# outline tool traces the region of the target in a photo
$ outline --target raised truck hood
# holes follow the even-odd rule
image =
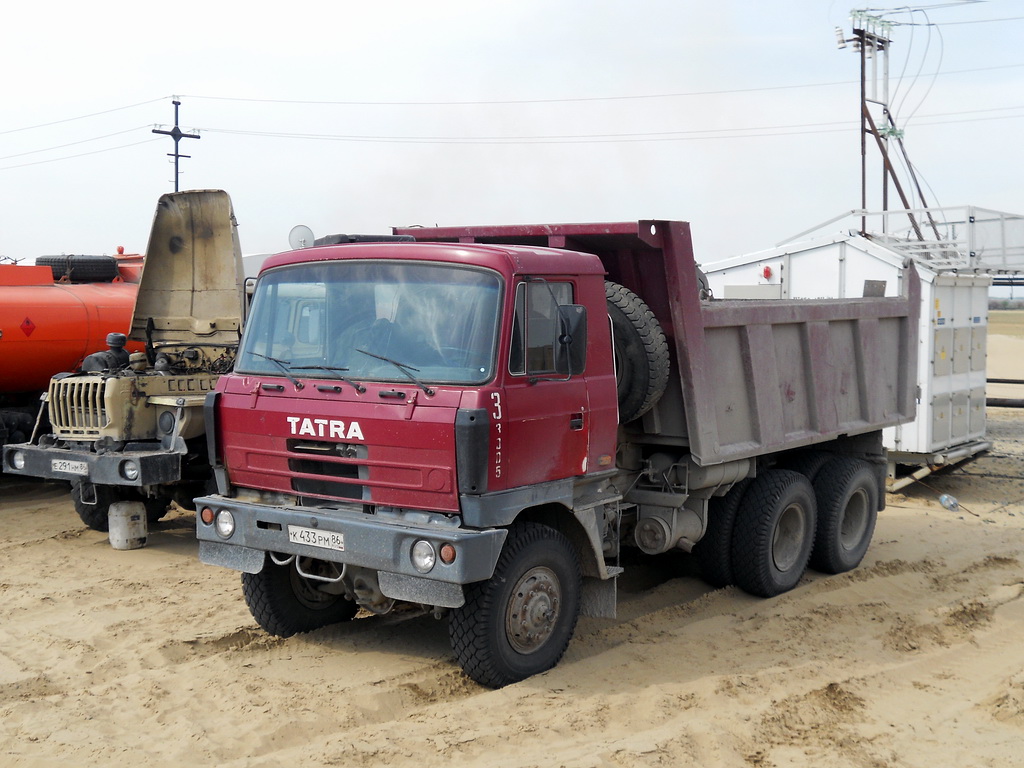
[[[137,341],[159,343],[233,345],[237,343],[243,315],[244,299],[244,281],[240,246],[231,201],[227,193],[220,190],[193,190],[163,195],[159,200],[145,258],[145,264],[138,291],[129,339]]]

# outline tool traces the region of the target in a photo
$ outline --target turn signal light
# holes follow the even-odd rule
[[[200,514],[200,517],[203,523],[207,525],[211,525],[214,521],[215,515],[214,511],[209,507],[203,507]]]
[[[441,546],[439,553],[441,561],[446,564],[450,564],[456,560],[456,548],[451,543],[446,543]]]

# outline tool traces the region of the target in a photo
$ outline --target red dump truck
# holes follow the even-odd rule
[[[360,607],[378,615],[409,602],[448,619],[452,649],[467,675],[487,686],[507,685],[556,665],[570,641],[579,615],[615,616],[615,583],[624,546],[654,555],[676,549],[693,552],[709,581],[769,597],[793,588],[809,566],[831,574],[855,568],[865,553],[885,496],[881,428],[913,418],[919,281],[912,265],[903,272],[902,298],[813,301],[720,301],[709,297],[692,253],[689,225],[675,220],[598,224],[405,229],[394,233],[409,242],[352,243],[302,249],[269,258],[260,275],[236,364],[206,401],[209,448],[219,493],[196,499],[201,560],[241,571],[244,596],[257,623],[283,637],[354,618]]]

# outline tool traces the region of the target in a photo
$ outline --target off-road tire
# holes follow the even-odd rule
[[[782,468],[798,472],[806,477],[813,485],[821,469],[834,458],[835,454],[821,450],[807,449],[790,455],[782,466]]]
[[[562,657],[573,634],[580,611],[581,573],[578,555],[564,535],[549,526],[533,523],[517,523],[511,528],[491,579],[465,586],[465,604],[451,612],[449,619],[449,635],[452,649],[466,674],[480,684],[495,688],[514,683],[554,667]]]
[[[293,562],[285,566],[276,565],[267,557],[262,570],[255,574],[242,572],[241,578],[245,600],[253,617],[262,628],[270,634],[280,637],[289,637],[295,634],[307,632],[326,626],[351,620],[358,611],[358,605],[344,596],[324,592],[315,588],[315,583],[299,575]]]
[[[620,423],[627,423],[640,417],[654,406],[664,393],[669,377],[669,351],[666,338],[656,318],[647,305],[633,292],[618,284],[606,281],[605,286],[608,312],[611,319],[615,354],[616,378]]]
[[[733,584],[732,562],[732,539],[736,515],[745,493],[750,483],[748,478],[737,483],[723,496],[709,499],[707,530],[691,551],[698,563],[704,580],[716,588],[722,588]]]
[[[813,488],[805,476],[790,470],[772,469],[764,472],[753,480],[738,509],[732,540],[732,569],[736,585],[750,594],[763,597],[772,597],[788,591],[796,586],[806,569],[814,541],[816,521],[816,503]]]
[[[36,258],[36,265],[50,267],[55,281],[67,276],[69,281],[76,283],[99,282],[110,282],[119,275],[117,260],[111,256],[99,255],[67,255],[65,256],[40,256]]]
[[[152,524],[156,523],[160,520],[168,513],[171,500],[168,496],[147,497],[140,494],[139,498],[143,503],[146,509],[147,523]]]
[[[849,457],[836,457],[825,465],[818,474],[813,486],[817,503],[818,515],[817,532],[809,566],[824,573],[835,574],[850,571],[859,565],[869,547],[877,519],[879,495],[878,477],[869,464],[861,460]]]
[[[96,504],[88,504],[82,501],[81,481],[71,481],[72,498],[75,509],[83,523],[91,529],[100,532],[108,532],[109,528],[108,517],[110,506],[114,503],[127,500],[121,488],[115,486],[101,485],[95,485]]]

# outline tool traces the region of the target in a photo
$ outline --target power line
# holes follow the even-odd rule
[[[206,132],[267,138],[299,139],[361,143],[452,144],[541,144],[630,143],[755,138],[837,132],[854,130],[847,120],[826,122],[797,124],[639,133],[542,135],[532,136],[394,136],[319,134],[215,128],[202,129]],[[926,127],[935,125],[1019,118],[1024,115],[997,115],[940,121],[935,119],[1024,109],[1024,105],[938,113],[922,116],[918,120],[933,120],[933,122],[918,122],[919,126]],[[136,146],[158,140],[149,139],[94,151],[11,166],[0,167],[0,171],[72,159]],[[143,129],[148,126],[140,127],[57,146],[6,156],[0,156],[0,161],[68,147]]]
[[[35,125],[0,131],[0,135],[4,135],[51,126],[74,121],[107,114],[128,109],[153,103],[166,99],[166,96],[137,103],[109,109],[97,112]]]
[[[32,166],[56,162],[123,149],[161,140],[154,138],[150,138],[142,141],[93,151],[79,154],[46,160],[42,160],[16,165],[0,167],[0,171],[3,171]]]
[[[179,97],[214,101],[329,106],[470,106],[548,104],[679,98],[716,95],[723,95],[837,86],[855,84],[860,81],[847,80],[813,83],[716,90],[588,97],[510,100],[386,101],[318,100],[275,99],[216,96],[192,94]],[[1024,67],[1024,63],[929,73],[929,75],[952,75]]]
[[[931,26],[936,27],[960,25],[990,23],[1024,20],[1024,16],[1008,17],[994,19],[985,19],[958,21],[936,22],[927,22],[923,23],[915,22],[902,22],[896,21],[890,22],[895,26]]]
[[[33,150],[5,156],[0,156],[0,160],[4,160],[61,149],[124,134],[141,130],[149,126],[140,126],[129,129],[68,143],[40,149]]]
[[[500,100],[432,101],[355,101],[264,99],[237,97],[207,96],[191,94],[182,97],[218,101],[333,106],[487,106],[595,102],[657,99],[769,91],[822,87],[850,84],[854,81],[829,82],[721,90],[655,94],[644,94],[589,97],[571,97],[540,99]]]
[[[641,133],[577,134],[518,136],[399,136],[347,134],[320,134],[277,131],[254,131],[241,129],[205,128],[204,132],[271,138],[299,139],[361,143],[451,144],[548,144],[680,141],[693,140],[754,138],[787,135],[803,135],[817,133],[839,132],[856,129],[848,120],[817,123],[691,130],[687,131],[662,131]],[[1024,109],[1024,105],[986,109],[940,113],[923,116],[919,119],[927,119]],[[968,118],[957,120],[940,120],[919,124],[927,126],[950,123],[1019,118],[1022,114]]]
[[[650,94],[635,94],[589,97],[568,97],[564,98],[475,101],[471,100],[425,101],[373,101],[327,100],[265,99],[201,95],[190,95],[181,97],[165,96],[96,112],[44,123],[0,131],[0,135],[4,135],[47,127],[117,112],[162,101],[168,98],[189,98],[214,101],[332,106],[456,106],[549,104],[695,97],[700,96],[736,94],[837,86],[854,84],[858,81],[839,81],[732,89]],[[1024,67],[1023,63],[928,73],[932,75],[947,75],[964,74]]]

